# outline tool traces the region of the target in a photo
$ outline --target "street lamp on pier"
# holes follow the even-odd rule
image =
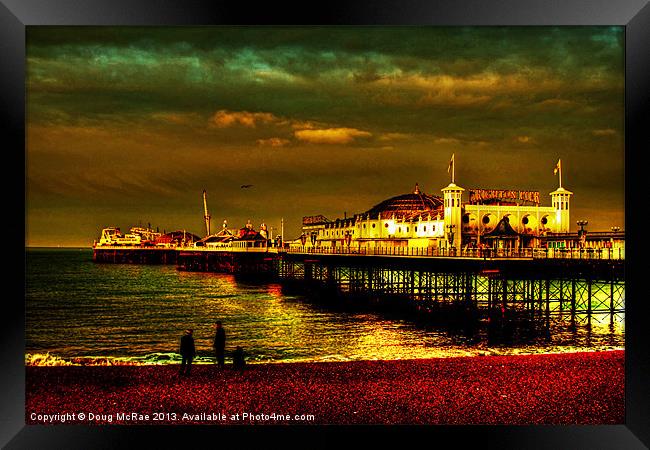
[[[453,228],[454,230],[455,226],[454,224],[449,224],[451,225],[447,225],[448,231],[448,241],[450,245],[451,248],[453,248],[454,237],[454,233]]]
[[[576,222],[580,229],[578,232],[579,237],[580,241],[580,246],[583,247],[586,239],[586,235],[587,231],[583,228],[588,225],[588,221],[584,220],[580,220]]]

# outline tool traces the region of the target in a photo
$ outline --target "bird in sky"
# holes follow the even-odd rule
[[[247,188],[249,188],[253,186],[252,184],[243,184],[245,185],[241,185],[241,187],[242,189]]]

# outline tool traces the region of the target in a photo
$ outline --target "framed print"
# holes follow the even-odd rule
[[[647,113],[647,3],[631,0],[614,7],[606,2],[441,2],[326,4],[307,14],[281,4],[254,8],[199,2],[189,5],[173,2],[4,2],[1,10],[4,126],[10,152],[6,191],[23,206],[23,216],[11,209],[8,231],[24,231],[24,248],[7,232],[11,293],[6,300],[3,444],[10,448],[105,446],[107,442],[159,441],[173,435],[204,434],[206,439],[279,436],[289,429],[336,439],[339,432],[444,437],[462,446],[486,440],[500,448],[554,448],[570,441],[587,448],[643,448],[648,445],[648,397],[640,234]]]

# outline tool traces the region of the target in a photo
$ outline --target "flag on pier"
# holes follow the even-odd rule
[[[559,159],[557,164],[556,165],[554,169],[554,175],[555,175],[559,172],[557,171],[561,171],[561,159]]]
[[[558,173],[559,171],[559,186],[561,189],[562,185],[562,176],[561,159],[559,159],[557,164],[554,169],[554,175]]]

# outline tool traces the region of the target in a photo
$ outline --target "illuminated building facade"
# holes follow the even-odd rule
[[[551,206],[541,206],[539,192],[533,191],[482,189],[465,189],[453,183],[453,156],[450,165],[452,172],[452,182],[441,190],[442,196],[425,194],[416,183],[412,192],[389,198],[365,212],[341,219],[329,220],[323,216],[304,217],[300,244],[306,247],[337,247],[355,249],[382,247],[418,247],[447,249],[451,248],[460,249],[476,247],[488,247],[498,249],[514,249],[546,246],[546,236],[568,234],[570,230],[570,202],[572,193],[561,186],[561,174],[559,187],[549,194],[551,198]],[[464,194],[468,196],[467,201],[463,201]]]

